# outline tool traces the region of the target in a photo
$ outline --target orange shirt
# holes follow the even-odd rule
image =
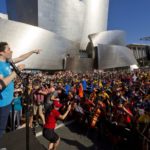
[[[79,97],[82,98],[83,98],[83,87],[81,83],[79,86]]]

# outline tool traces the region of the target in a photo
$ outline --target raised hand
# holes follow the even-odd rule
[[[71,109],[71,104],[70,104],[67,109],[69,112]]]
[[[32,51],[35,53],[38,54],[41,54],[39,53],[43,50],[39,49],[37,49]]]
[[[19,70],[20,71],[24,70],[25,66],[24,64],[19,64],[17,67]]]

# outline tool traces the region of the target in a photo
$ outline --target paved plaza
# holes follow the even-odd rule
[[[98,140],[97,134],[92,131],[91,133],[91,131],[80,126],[79,126],[73,122],[71,124],[65,125],[61,123],[58,126],[60,127],[56,129],[57,134],[60,136],[61,140],[60,144],[58,148],[58,150],[104,150],[104,149]],[[40,127],[39,127],[37,128],[36,129],[37,137],[40,143],[46,148],[48,144],[48,141],[42,136]]]

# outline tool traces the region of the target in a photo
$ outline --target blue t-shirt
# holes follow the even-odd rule
[[[65,94],[67,94],[68,95],[71,88],[71,87],[68,83],[65,87]]]
[[[14,88],[14,83],[12,80],[6,87],[4,90],[0,91],[0,107],[3,107],[8,105],[12,102],[13,98]],[[0,75],[4,76],[2,77],[5,78],[11,74],[12,72],[10,66],[11,65],[7,62],[0,61]]]
[[[87,88],[87,84],[86,80],[82,80],[83,91],[84,90],[88,89]]]
[[[22,110],[21,97],[18,97],[14,98],[13,103],[14,101],[14,110],[18,111]]]

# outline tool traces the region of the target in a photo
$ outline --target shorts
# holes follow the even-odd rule
[[[33,107],[33,112],[35,116],[37,113],[38,110],[38,113],[42,113],[44,108],[44,105],[42,104],[34,104]]]
[[[56,143],[58,141],[59,137],[55,132],[54,129],[52,129],[44,128],[43,131],[43,136],[52,143]]]

